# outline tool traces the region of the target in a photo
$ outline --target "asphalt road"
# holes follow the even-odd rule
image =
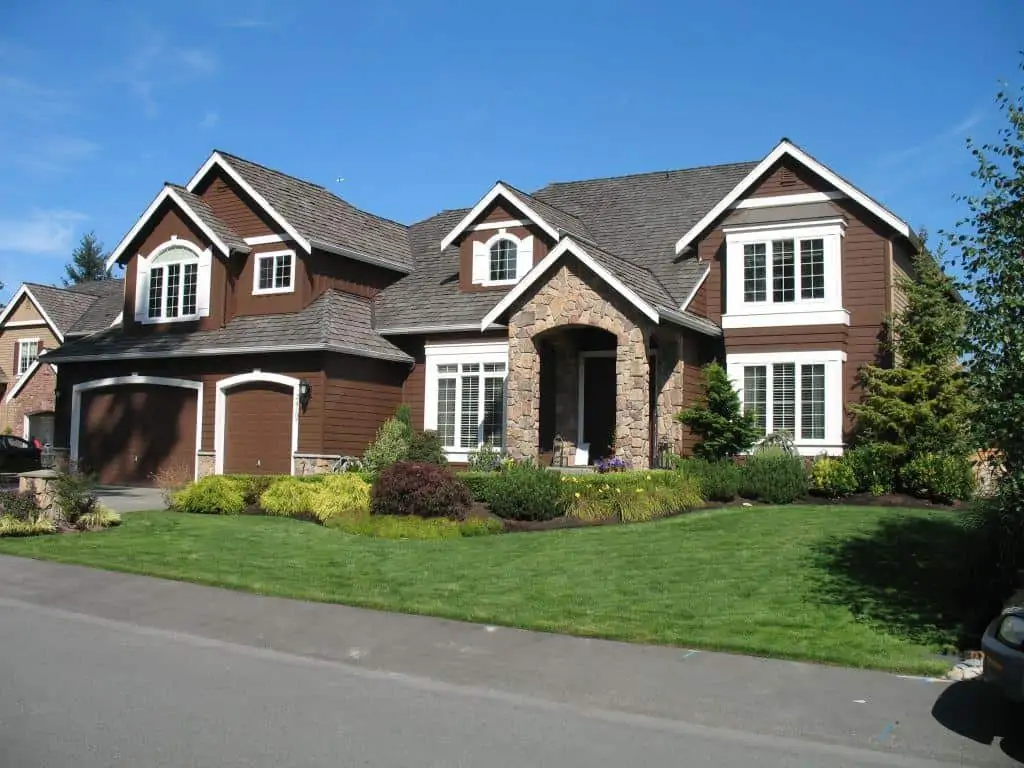
[[[1006,743],[1011,723],[998,721],[1001,710],[989,709],[977,683],[953,686],[874,673],[585,640],[266,598],[194,586],[0,557],[0,764],[3,768],[131,766],[757,766],[855,766],[1014,765],[1019,743]]]

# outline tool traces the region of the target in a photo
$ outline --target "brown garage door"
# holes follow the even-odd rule
[[[269,382],[252,382],[226,390],[225,443],[224,473],[273,474],[291,474],[293,393],[292,388]]]
[[[101,483],[152,484],[154,472],[173,471],[192,477],[194,472],[197,394],[196,390],[176,387],[145,385],[130,385],[87,391],[82,393],[79,445],[79,461],[84,470],[97,474]]]

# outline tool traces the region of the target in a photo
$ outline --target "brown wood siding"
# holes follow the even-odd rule
[[[101,483],[153,484],[153,474],[173,470],[191,475],[194,471],[197,394],[195,390],[176,387],[131,385],[85,391],[82,396],[79,447],[80,466],[87,472],[96,473]]]
[[[755,183],[745,197],[775,196],[797,194],[818,191],[822,192],[835,191],[833,187],[801,164],[787,157],[782,159],[767,170],[760,180]]]
[[[330,454],[362,456],[367,446],[375,437],[380,426],[395,413],[402,400],[403,381],[408,371],[407,365],[363,358],[337,357],[328,361],[327,369],[324,426],[324,452]]]
[[[715,343],[711,340],[694,333],[683,332],[681,356],[684,365],[683,374],[683,403],[685,408],[697,403],[703,398],[704,392],[702,366],[713,357],[712,348]],[[685,424],[682,429],[680,445],[681,455],[691,455],[698,439]]]
[[[460,265],[460,290],[465,292],[472,291],[492,291],[504,293],[511,289],[509,285],[490,286],[474,285],[472,281],[473,247],[473,242],[485,242],[497,234],[497,230],[481,230],[469,232],[462,238],[459,245]],[[535,265],[545,258],[551,245],[551,238],[537,226],[530,224],[525,227],[510,227],[506,230],[520,239],[530,235],[534,236],[532,265]]]
[[[499,198],[489,206],[484,211],[473,223],[475,224],[485,222],[497,221],[520,220],[528,218],[518,207],[514,206],[510,203],[506,202],[503,198]]]
[[[195,188],[195,193],[204,199],[218,218],[225,222],[235,233],[244,238],[273,234],[282,234],[281,228],[225,174],[220,169],[215,169]]]
[[[42,316],[38,311],[33,303],[25,296],[18,300],[18,303],[5,320],[6,323],[13,322],[34,322],[43,320]]]
[[[425,360],[421,351],[414,366],[407,374],[402,387],[402,402],[409,406],[413,425],[420,428],[424,427],[425,411],[425,395],[426,373]]]
[[[228,474],[290,474],[292,465],[292,437],[293,393],[292,388],[269,382],[254,382],[234,387],[226,392],[225,441],[224,472]]]
[[[698,241],[695,249],[698,257],[710,266],[710,272],[701,290],[705,294],[704,303],[705,317],[719,324],[725,308],[724,304],[726,292],[726,253],[724,233],[718,224]]]
[[[898,242],[894,242],[892,246],[892,291],[891,314],[896,315],[905,312],[908,306],[908,300],[906,290],[900,285],[904,281],[910,280],[915,273],[912,260],[912,252],[909,245]]]
[[[738,329],[729,329],[724,332],[727,353],[738,353],[810,350],[823,351],[845,349],[848,336],[848,327],[844,325],[820,325],[816,326],[796,326]]]
[[[361,296],[371,298],[384,288],[398,280],[402,275],[394,271],[355,260],[340,255],[314,250],[312,255],[306,257],[307,269],[312,278],[311,302],[328,289],[334,289]]]
[[[125,271],[125,283],[123,327],[124,332],[137,334],[170,332],[177,333],[193,330],[209,330],[221,327],[225,320],[224,310],[227,270],[223,254],[213,247],[210,284],[210,315],[195,322],[146,325],[135,322],[135,291],[139,253],[147,255],[155,248],[171,239],[172,235],[179,239],[186,240],[203,249],[210,248],[212,244],[199,229],[168,200],[159,210],[131,244],[126,252],[130,254]]]
[[[253,246],[252,252],[246,255],[237,255],[233,257],[227,271],[229,277],[226,316],[229,320],[239,316],[277,314],[298,312],[308,305],[312,291],[312,280],[306,262],[306,254],[293,242]],[[294,291],[281,293],[254,295],[253,290],[254,271],[258,254],[278,252],[284,250],[295,251],[293,281]]]

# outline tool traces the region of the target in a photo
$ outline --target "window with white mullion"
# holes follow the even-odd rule
[[[446,449],[456,452],[476,450],[485,442],[497,447],[504,447],[506,365],[504,361],[459,362],[435,364],[430,372],[435,385],[434,403],[436,407],[435,428],[442,443]]]
[[[801,395],[800,399],[801,411],[801,439],[821,440],[825,438],[825,364],[818,364],[805,364],[801,366]]]
[[[771,432],[788,433],[791,438],[795,438],[797,417],[796,378],[794,363],[782,363],[772,365],[772,407]]]
[[[478,447],[480,443],[480,364],[463,364],[460,380],[461,391],[460,396],[459,443],[460,448],[474,449]]]

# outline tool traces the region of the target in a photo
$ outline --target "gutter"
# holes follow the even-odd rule
[[[693,316],[660,307],[656,308],[661,317],[678,325],[718,339],[723,336],[723,331],[708,320],[703,321]],[[708,325],[714,326],[716,331],[711,330]]]
[[[72,355],[58,357],[58,363],[92,362],[99,360],[127,360],[183,358],[253,354],[262,354],[329,351],[338,353],[404,363],[414,362],[411,356],[398,352],[371,351],[346,345],[323,344],[306,345],[207,348],[185,351],[108,353],[76,356]]]
[[[482,331],[478,323],[472,323],[470,324],[462,324],[427,326],[415,326],[379,329],[378,327],[374,329],[378,334],[385,335],[406,335],[430,333],[438,333],[468,331],[484,332],[494,330],[502,330],[507,328],[507,325],[496,324],[492,324]]]

